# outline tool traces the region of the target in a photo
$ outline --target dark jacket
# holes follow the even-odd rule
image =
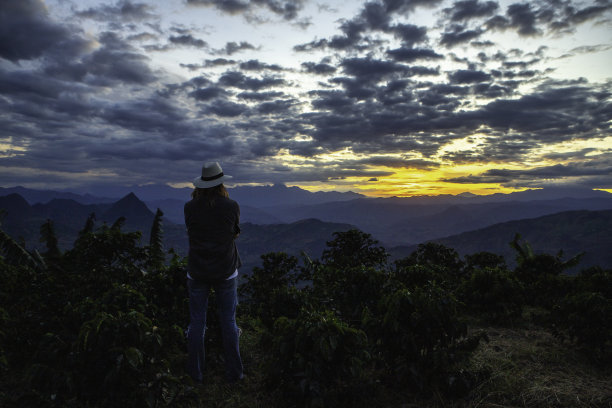
[[[184,208],[185,222],[187,228],[189,240],[188,267],[189,275],[195,280],[213,283],[221,281],[232,275],[236,269],[242,265],[234,239],[240,233],[239,224],[240,210],[238,205],[235,201],[225,197],[217,196],[211,207],[207,199],[193,199],[185,204]]]

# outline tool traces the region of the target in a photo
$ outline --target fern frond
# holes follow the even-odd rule
[[[4,231],[0,228],[0,252],[7,262],[14,265],[23,265],[31,267],[36,270],[40,270],[46,268],[44,261],[39,255],[35,258],[21,245],[18,243]]]
[[[111,229],[116,230],[122,230],[120,229],[124,226],[126,219],[124,216],[121,216],[112,224]]]
[[[151,229],[150,236],[149,246],[150,260],[152,264],[156,266],[160,266],[164,263],[165,258],[163,250],[163,240],[162,242],[163,235],[162,222],[163,212],[158,208],[155,215]]]
[[[48,258],[57,258],[61,256],[58,244],[58,240],[56,236],[52,220],[48,219],[40,228],[40,242],[44,242],[48,251],[44,255]]]
[[[94,232],[93,231],[93,229],[95,224],[95,220],[96,218],[95,213],[92,212],[88,217],[84,226],[82,230],[80,231],[79,232],[79,236],[82,236],[88,233]]]

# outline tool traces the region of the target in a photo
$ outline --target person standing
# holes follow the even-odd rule
[[[214,289],[221,328],[227,382],[233,383],[243,378],[243,367],[239,349],[239,329],[236,324],[237,288],[238,269],[241,263],[235,241],[240,232],[239,225],[240,211],[239,204],[230,198],[222,182],[232,177],[224,174],[218,162],[204,163],[201,175],[193,180],[194,188],[191,200],[184,205],[184,213],[189,242],[187,284],[189,297],[190,322],[187,330],[188,353],[187,372],[195,382],[202,382],[205,359],[204,339],[206,328],[206,317],[210,290]]]

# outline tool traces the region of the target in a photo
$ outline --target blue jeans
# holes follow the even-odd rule
[[[230,382],[235,382],[243,377],[243,367],[239,349],[239,334],[235,318],[237,302],[237,277],[220,283],[210,284],[195,281],[187,278],[189,297],[190,322],[187,333],[188,351],[187,371],[194,381],[201,382],[205,359],[204,339],[206,328],[206,319],[209,295],[211,287],[215,290],[216,301],[221,329],[225,363],[226,379]]]

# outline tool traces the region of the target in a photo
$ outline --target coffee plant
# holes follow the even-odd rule
[[[280,385],[289,397],[301,401],[307,406],[335,406],[341,401],[347,402],[351,394],[355,392],[364,381],[363,370],[369,359],[367,348],[367,337],[363,331],[351,327],[340,320],[330,311],[313,311],[302,309],[294,320],[283,316],[277,319],[271,332],[264,340],[264,344],[271,356],[269,374],[271,383]]]
[[[463,281],[458,291],[459,298],[469,312],[488,322],[495,323],[512,323],[521,317],[525,301],[523,284],[508,270],[497,267],[486,267],[473,270],[469,278]]]

